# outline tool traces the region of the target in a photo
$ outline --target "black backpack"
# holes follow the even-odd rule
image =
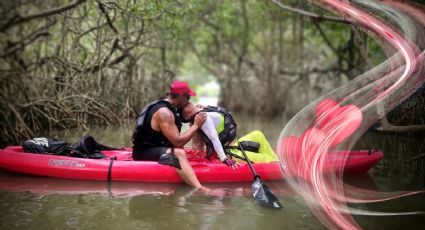
[[[105,146],[99,143],[91,136],[83,136],[80,141],[74,144],[70,144],[66,142],[66,141],[48,138],[34,138],[23,142],[22,145],[24,152],[31,153],[45,154],[56,155],[61,155],[82,158],[101,159],[107,157],[100,150],[118,150],[116,148]]]
[[[70,145],[70,144],[62,140],[60,140],[49,138],[42,137],[38,138],[34,138],[23,142],[22,145],[24,152],[31,153],[43,154],[58,155],[65,155],[69,154],[71,150]]]
[[[80,141],[76,143],[71,145],[72,153],[73,156],[81,158],[102,159],[106,157],[100,150],[104,150],[99,146],[103,146],[96,142],[96,140],[91,136],[83,136],[80,140]]]

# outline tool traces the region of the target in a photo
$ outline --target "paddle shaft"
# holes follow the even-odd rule
[[[247,159],[247,162],[254,176],[253,191],[253,195],[254,199],[262,205],[268,207],[274,208],[278,208],[279,209],[283,207],[279,200],[277,198],[268,187],[267,185],[262,182],[261,181],[261,177],[257,175],[257,174],[252,164],[244,150],[239,141],[238,140],[238,145],[245,158]]]
[[[259,177],[256,172],[252,164],[244,150],[239,141],[238,140],[238,145],[247,162],[254,176],[254,178],[255,178]]]

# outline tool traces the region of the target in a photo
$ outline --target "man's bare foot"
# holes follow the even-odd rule
[[[198,193],[200,193],[202,195],[218,197],[222,197],[229,196],[231,195],[231,191],[226,189],[213,189],[202,186],[198,188],[197,187],[195,191]]]
[[[196,191],[199,192],[204,193],[202,194],[208,195],[211,190],[212,189],[203,186],[199,186],[201,187],[198,187]]]

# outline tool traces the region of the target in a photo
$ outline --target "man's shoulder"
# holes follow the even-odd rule
[[[166,107],[162,107],[158,109],[153,115],[154,118],[164,121],[168,120],[175,117],[173,113],[170,109],[171,108]]]

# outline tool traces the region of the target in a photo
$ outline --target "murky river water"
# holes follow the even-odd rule
[[[180,184],[154,184],[150,183],[82,181],[58,179],[21,175],[0,171],[0,229],[213,229],[325,229],[306,206],[303,200],[298,196],[283,182],[266,182],[272,190],[279,198],[285,207],[281,210],[270,210],[256,205],[251,198],[251,183],[206,184],[214,190],[211,195],[207,196],[193,192],[190,187]],[[346,183],[376,191],[388,191],[425,189],[424,172],[424,159],[405,164],[406,159],[425,152],[424,136],[392,135],[370,132],[357,143],[356,149],[381,149],[385,154],[385,158],[367,174],[361,176],[346,178]],[[354,216],[355,220],[365,229],[423,229],[425,225],[425,217],[422,215],[381,217],[371,216]],[[425,211],[425,194],[421,194],[384,202],[349,206],[368,210],[391,212]],[[130,137],[133,123],[117,127],[98,127],[87,131],[101,143],[113,146],[130,146]],[[281,130],[284,126],[285,119],[269,121],[238,118],[242,134],[254,129],[263,130],[274,147]],[[45,134],[51,137],[58,137],[73,142],[86,133],[80,130],[71,130]],[[250,122],[240,122],[245,119]]]

